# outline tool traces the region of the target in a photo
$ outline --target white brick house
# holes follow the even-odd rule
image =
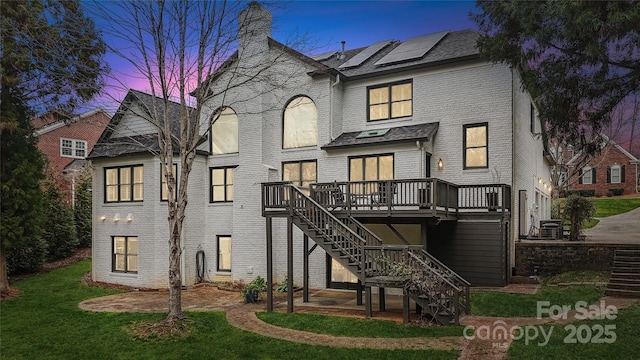
[[[518,72],[505,65],[482,62],[475,46],[477,35],[474,31],[443,32],[407,40],[379,42],[369,47],[307,57],[270,38],[271,14],[253,2],[240,20],[252,19],[241,32],[240,48],[231,60],[248,69],[270,63],[268,81],[226,91],[224,103],[218,98],[212,98],[207,115],[227,108],[209,135],[209,143],[202,146],[190,176],[188,208],[183,237],[183,281],[187,286],[197,282],[197,263],[204,253],[204,280],[250,280],[259,275],[266,277],[266,226],[263,214],[261,182],[289,181],[307,188],[311,183],[434,178],[460,186],[504,184],[500,202],[509,206],[497,212],[487,211],[487,193],[475,200],[482,208],[454,218],[420,218],[417,213],[406,218],[368,213],[362,220],[388,244],[420,244],[454,270],[471,277],[474,285],[507,283],[514,261],[513,242],[535,222],[550,216],[549,169],[539,123],[529,93],[523,92]],[[146,142],[155,130],[137,114],[151,96],[131,90],[112,121],[112,131],[106,132],[90,156],[96,170],[93,187],[93,279],[99,281],[151,288],[167,287],[168,251],[167,205],[162,200],[160,159],[122,139],[133,137]],[[348,286],[352,279],[319,248],[309,255],[309,287]],[[286,272],[286,219],[273,217],[274,264],[274,279],[281,280]],[[303,243],[300,230],[294,230],[295,283],[302,284]],[[487,248],[466,253],[462,247],[474,241],[473,235],[463,235],[469,229],[482,228],[495,224],[487,234],[478,234],[476,244],[488,243]],[[211,79],[213,89],[233,76],[223,69]],[[471,192],[460,187],[460,202]],[[494,259],[481,252],[498,249]]]

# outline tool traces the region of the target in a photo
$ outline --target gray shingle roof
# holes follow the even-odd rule
[[[138,153],[158,153],[159,147],[156,134],[152,134],[112,138],[113,131],[126,112],[133,103],[141,104],[147,110],[153,108],[153,96],[136,90],[130,89],[122,103],[101,137],[95,145],[88,158],[91,159],[103,157],[114,157]],[[168,113],[169,118],[178,118],[180,115],[180,103],[169,102]],[[174,140],[174,148],[176,148],[177,143],[176,139],[180,137],[180,124],[177,120],[171,123],[171,129]],[[159,114],[159,118],[163,120],[162,106],[158,106]],[[156,101],[163,101],[159,97]]]
[[[439,124],[438,122],[429,123],[391,128],[383,136],[356,138],[362,131],[344,133],[328,144],[320,147],[325,150],[328,150],[351,147],[378,145],[403,142],[410,142],[418,140],[428,140],[437,132]]]
[[[338,56],[333,56],[325,60],[318,61],[333,69],[338,69],[341,74],[345,76],[347,80],[379,75],[386,73],[407,70],[412,68],[421,67],[432,66],[450,62],[479,58],[479,52],[477,48],[477,42],[479,35],[475,30],[461,30],[463,31],[450,32],[432,48],[421,58],[388,65],[375,65],[375,63],[400,45],[401,41],[393,41],[357,67],[339,69],[339,66],[345,63],[361,52],[366,49],[366,47],[344,51],[344,58],[338,58]]]

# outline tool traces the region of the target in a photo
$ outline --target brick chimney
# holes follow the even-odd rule
[[[271,12],[267,10],[256,1],[252,1],[247,8],[240,13],[238,18],[239,56],[247,58],[255,56],[268,49],[267,38],[271,36],[272,26],[272,16]]]

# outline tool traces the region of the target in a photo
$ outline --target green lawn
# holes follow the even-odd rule
[[[630,211],[636,208],[640,207],[640,198],[614,198],[597,198],[593,199],[596,209],[596,213],[593,217],[606,217],[619,214]]]
[[[515,340],[509,350],[509,358],[514,359],[560,359],[564,360],[603,359],[629,360],[638,359],[640,352],[640,343],[637,328],[640,323],[640,304],[636,303],[628,308],[620,310],[615,319],[589,320],[576,321],[569,325],[544,325],[545,333],[551,332],[550,341],[545,345],[541,335],[536,339],[526,344],[525,339]],[[602,329],[609,325],[608,333]],[[535,334],[532,329],[529,334]],[[570,328],[576,328],[575,332]]]
[[[226,322],[225,314],[220,312],[205,312],[187,313],[195,329],[188,336],[169,340],[140,340],[132,338],[124,329],[135,321],[160,320],[163,314],[115,313],[93,313],[80,310],[77,305],[82,300],[114,293],[103,289],[83,286],[80,281],[81,277],[90,270],[90,261],[84,261],[77,264],[18,282],[14,286],[22,291],[22,295],[14,300],[0,302],[0,336],[1,346],[0,355],[3,360],[12,359],[173,359],[181,358],[190,359],[301,359],[457,359],[458,351],[435,351],[347,349],[305,345],[272,339],[236,329]]]
[[[364,319],[358,319],[343,317],[312,314],[292,314],[271,312],[273,313],[260,312],[256,315],[264,321],[271,324],[282,327],[311,332],[327,334],[339,336],[360,337],[380,337],[395,338],[420,337],[462,336],[464,326],[442,326],[422,327],[414,325],[405,325],[386,320]]]
[[[535,317],[537,314],[537,305],[538,301],[548,301],[552,304],[557,305],[573,305],[578,301],[585,301],[590,304],[596,302],[604,293],[603,289],[590,285],[584,285],[563,287],[544,285],[535,295],[506,293],[491,291],[472,291],[471,296],[471,313],[475,315],[513,317]]]
[[[640,198],[622,198],[612,197],[610,198],[591,198],[595,205],[596,209],[595,218],[599,218],[606,217],[623,213],[633,210],[636,208],[640,207]],[[592,219],[585,222],[585,227],[586,229],[594,227],[598,224],[599,220],[596,219]],[[564,201],[564,199],[560,199],[557,201]]]

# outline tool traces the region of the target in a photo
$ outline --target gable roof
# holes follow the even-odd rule
[[[153,107],[154,96],[137,90],[130,89],[120,105],[116,113],[89,155],[88,158],[114,157],[138,153],[153,152],[159,151],[159,146],[156,133],[140,135],[119,137],[112,137],[114,130],[125,114],[129,111],[132,104],[136,103],[141,105],[148,114]],[[179,103],[170,101],[168,108],[168,117],[177,119],[180,115],[181,107]],[[177,139],[180,135],[180,123],[176,121],[171,123],[172,138]],[[164,113],[159,114],[160,119],[164,119]],[[156,97],[156,100],[163,101],[161,98]],[[163,111],[162,106],[158,111]]]
[[[349,148],[376,145],[384,145],[393,143],[408,142],[412,142],[418,140],[423,140],[428,141],[437,131],[439,126],[438,122],[428,123],[390,128],[382,136],[364,137],[358,137],[364,132],[360,131],[343,133],[334,140],[320,148],[324,150],[330,150],[344,148]]]
[[[112,117],[104,108],[100,107],[85,112],[78,115],[74,115],[59,111],[51,111],[42,115],[32,119],[31,123],[35,130],[34,132],[36,136],[41,135],[82,120],[92,116],[98,113],[103,113],[107,118],[111,119]]]
[[[313,77],[329,74],[340,77],[345,81],[354,80],[414,69],[441,65],[461,61],[480,59],[477,43],[480,34],[473,30],[468,29],[454,32],[443,32],[425,35],[409,39],[404,42],[398,41],[388,41],[378,42],[370,46],[343,51],[332,51],[317,55],[306,55],[269,37],[267,39],[270,47],[282,51],[315,68],[307,74]],[[417,38],[426,37],[440,34],[437,41],[428,48],[422,56],[381,64],[377,63],[390,53]],[[238,51],[236,51],[212,74],[204,82],[209,83],[213,81],[226,71],[238,58]],[[353,58],[357,58],[352,63],[357,65],[347,66]]]
[[[629,158],[631,164],[638,163],[640,162],[637,158],[622,147],[614,141],[604,134],[600,134],[600,136],[603,140],[603,146],[610,145],[614,147],[624,155]],[[583,153],[583,151],[577,151],[574,155],[567,163],[567,165],[572,165]]]

